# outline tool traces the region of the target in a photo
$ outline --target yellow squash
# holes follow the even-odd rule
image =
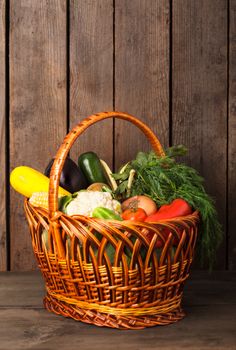
[[[14,169],[11,173],[10,178],[10,183],[13,188],[18,192],[28,198],[35,192],[48,192],[49,184],[49,178],[44,175],[38,171],[34,169],[27,166],[19,166]],[[70,193],[61,187],[59,187],[59,194],[64,195],[69,195]]]

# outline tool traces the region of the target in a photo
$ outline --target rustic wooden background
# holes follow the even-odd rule
[[[36,267],[32,252],[30,238],[23,211],[22,197],[9,188],[9,173],[14,167],[24,164],[43,171],[48,161],[55,153],[68,129],[87,115],[99,111],[116,109],[129,112],[144,120],[156,132],[164,146],[182,143],[189,147],[189,155],[186,159],[187,163],[197,168],[206,181],[206,189],[215,197],[220,218],[225,233],[223,242],[218,253],[216,269],[236,269],[236,214],[234,201],[236,190],[236,119],[236,0],[39,0],[0,0],[0,164],[1,168],[0,187],[0,270],[30,270]],[[122,121],[109,120],[93,127],[77,141],[71,155],[76,158],[81,151],[95,150],[114,167],[135,156],[137,150],[148,150],[148,144],[135,128]]]

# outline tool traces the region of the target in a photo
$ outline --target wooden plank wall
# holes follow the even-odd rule
[[[229,5],[229,53],[228,72],[229,76],[228,107],[228,118],[229,116],[228,125],[228,233],[228,245],[229,249],[228,253],[229,265],[229,269],[233,270],[236,269],[236,205],[235,201],[236,191],[236,123],[236,0],[230,0]]]
[[[159,1],[153,0],[141,0],[133,1],[121,0],[116,2],[114,23],[115,37],[115,110],[128,111],[148,123],[159,137],[164,146],[168,146],[169,141],[169,33],[170,10],[168,1],[163,0]],[[148,150],[150,147],[142,134],[132,126],[123,121],[117,120],[115,123],[115,164],[116,168],[135,157],[137,150]]]
[[[30,165],[38,170],[43,171],[48,161],[55,153],[66,132],[67,81],[66,56],[66,20],[67,16],[66,1],[50,0],[52,1],[11,0],[10,13],[10,134],[10,170],[20,164],[25,165]],[[32,253],[28,230],[22,209],[22,199],[15,191],[11,189],[10,202],[11,207],[10,224],[10,240],[11,244],[10,265],[12,270],[31,269],[36,266]]]
[[[94,1],[80,1],[74,0],[70,2],[70,35],[69,39],[70,83],[70,107],[69,116],[70,128],[92,112],[96,112],[106,110],[113,110],[113,4],[112,0]],[[105,161],[112,164],[113,150],[113,120],[107,120],[93,126],[82,135],[77,143],[72,149],[71,156],[77,160],[79,153],[90,150],[96,150],[97,154],[102,154]]]
[[[156,133],[165,147],[172,144],[185,143],[190,151],[185,162],[197,168],[206,179],[207,190],[215,197],[220,219],[225,233],[215,269],[236,269],[235,201],[236,185],[235,169],[236,163],[236,122],[236,84],[236,30],[236,0],[88,0],[54,0],[50,1],[22,0],[0,0],[0,151],[1,156],[0,213],[0,270],[30,270],[36,267],[32,254],[30,239],[22,207],[22,198],[8,187],[5,175],[17,165],[26,164],[43,171],[48,161],[55,153],[66,132],[86,115],[103,110],[122,110],[132,113],[147,123]],[[96,150],[112,166],[117,167],[135,155],[138,150],[147,150],[149,146],[145,139],[135,128],[123,121],[107,120],[95,126],[82,135],[70,154],[75,161],[81,151]],[[5,136],[10,143],[5,142]],[[5,215],[9,210],[10,216]]]
[[[227,162],[227,2],[221,0],[207,1],[203,0],[193,1],[178,0],[173,2],[172,33],[173,40],[172,53],[172,103],[172,144],[185,144],[189,150],[188,163],[197,169],[206,180],[206,190],[217,199],[217,208],[222,225],[226,230]],[[217,267],[221,267],[227,261],[223,262],[222,253],[226,255],[226,234],[219,251]],[[214,170],[214,182],[212,180]]]
[[[0,172],[0,196],[1,200],[0,205],[0,270],[6,270],[7,266],[6,256],[7,256],[6,252],[7,248],[6,241],[6,186],[5,180],[6,168],[6,154],[5,150],[6,140],[6,121],[5,114],[6,110],[5,99],[5,56],[6,58],[5,51],[6,47],[5,42],[5,0],[0,0],[0,63]]]

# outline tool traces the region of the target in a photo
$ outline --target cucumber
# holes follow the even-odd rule
[[[87,152],[82,154],[81,154],[78,159],[78,165],[82,171],[86,178],[90,185],[91,184],[96,183],[98,182],[107,184],[107,180],[101,163],[100,160],[96,154],[97,153],[91,152]]]

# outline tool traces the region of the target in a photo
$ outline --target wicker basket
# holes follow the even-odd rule
[[[119,112],[104,112],[90,116],[77,125],[65,138],[56,155],[50,177],[49,196],[49,211],[31,206],[28,200],[25,200],[25,210],[31,233],[33,249],[40,268],[46,282],[47,295],[44,299],[45,306],[49,311],[84,322],[96,325],[122,329],[139,329],[159,325],[165,325],[178,321],[184,317],[181,305],[184,284],[189,275],[190,266],[192,262],[197,233],[198,212],[179,218],[151,223],[124,221],[108,221],[82,216],[69,217],[58,210],[58,188],[60,176],[66,156],[74,142],[90,125],[107,118],[117,118],[126,120],[134,124],[146,135],[154,150],[159,156],[163,156],[164,152],[158,140],[154,134],[143,122],[128,114]],[[47,246],[42,238],[42,233],[44,229],[48,230],[48,241]],[[107,247],[113,250],[112,259]],[[151,242],[146,238],[147,234],[152,238]],[[98,239],[98,231],[103,239]]]

